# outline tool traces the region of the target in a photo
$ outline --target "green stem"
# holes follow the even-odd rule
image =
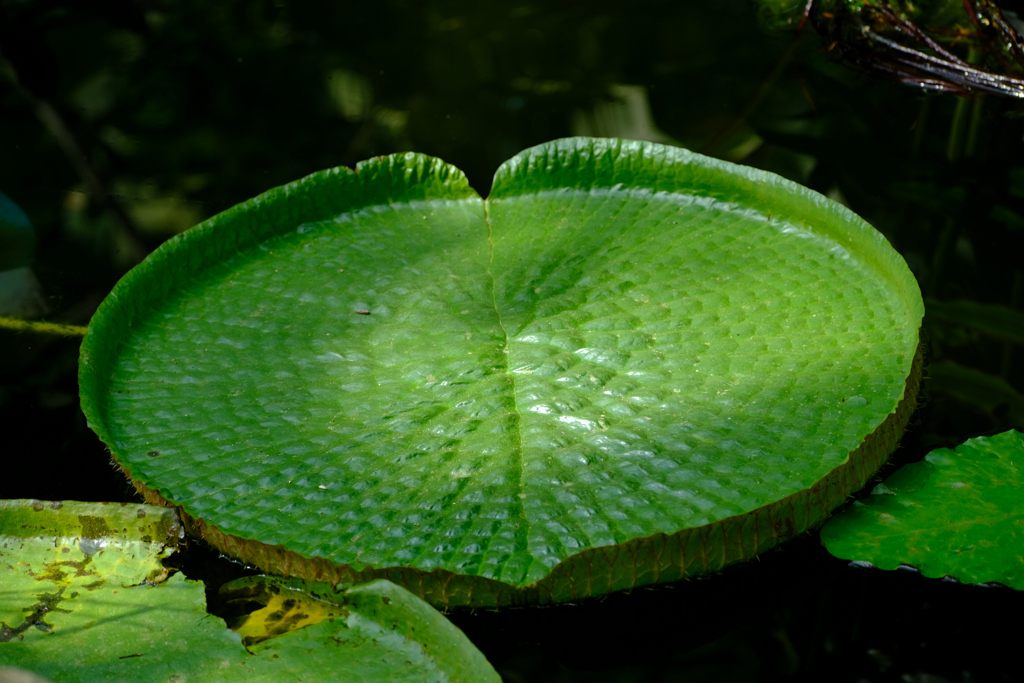
[[[88,328],[83,326],[52,323],[27,321],[6,317],[0,317],[0,329],[6,329],[24,332],[33,332],[38,333],[72,337],[85,335]]]

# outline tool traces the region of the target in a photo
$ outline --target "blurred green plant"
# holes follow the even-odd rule
[[[20,324],[20,319],[36,317],[45,314],[49,309],[37,278],[30,268],[35,244],[35,234],[33,226],[23,211],[4,194],[0,191],[0,326],[4,326],[5,319],[11,324]]]

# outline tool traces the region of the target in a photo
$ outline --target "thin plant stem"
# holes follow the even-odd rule
[[[83,337],[89,328],[82,326],[34,321],[28,321],[7,317],[0,317],[0,329],[5,329],[22,332],[28,332],[69,337]]]

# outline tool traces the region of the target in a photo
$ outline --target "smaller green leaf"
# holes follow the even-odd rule
[[[970,327],[996,338],[1024,345],[1024,313],[1004,306],[983,304],[968,300],[945,302],[927,298],[926,303],[927,318]]]
[[[927,577],[951,576],[968,583],[997,582],[1024,591],[1024,476],[1024,433],[1011,430],[994,436],[973,438],[954,449],[936,449],[921,462],[903,467],[876,488],[865,502],[858,501],[825,523],[820,535],[831,554],[844,559],[867,561],[883,569],[896,569],[901,563],[915,566]]]

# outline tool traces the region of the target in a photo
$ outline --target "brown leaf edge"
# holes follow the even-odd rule
[[[750,559],[785,540],[820,525],[852,493],[860,489],[878,472],[898,443],[915,408],[924,368],[923,346],[919,342],[902,398],[892,413],[850,453],[848,460],[810,487],[759,509],[670,534],[658,533],[616,545],[588,549],[567,558],[552,569],[550,575],[523,588],[488,578],[457,574],[443,569],[425,571],[409,567],[366,568],[357,570],[322,557],[306,557],[282,547],[227,534],[203,518],[191,517],[185,510],[162,497],[159,492],[133,480],[133,485],[149,504],[176,507],[187,532],[202,539],[226,555],[273,575],[337,584],[359,583],[381,578],[392,581],[439,608],[462,607],[498,607],[571,601],[651,584],[674,581],[722,569],[727,565]]]

